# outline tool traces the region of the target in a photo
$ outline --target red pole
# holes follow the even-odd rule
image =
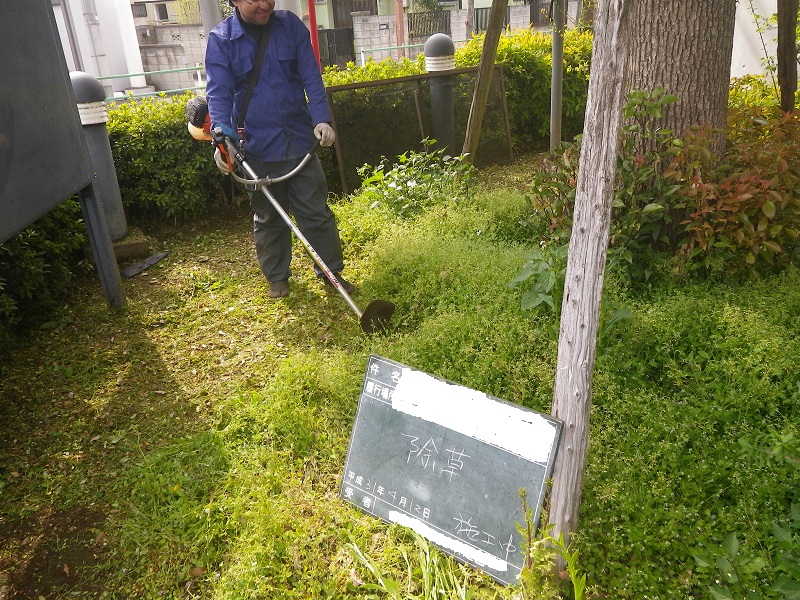
[[[319,38],[316,19],[315,0],[308,0],[309,23],[311,38],[312,49],[313,49],[320,71],[322,71],[319,46]]]

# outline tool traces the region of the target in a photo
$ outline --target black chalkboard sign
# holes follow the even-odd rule
[[[490,574],[496,580],[507,585],[516,582],[523,565],[522,537],[516,525],[525,523],[519,491],[524,488],[537,524],[547,481],[551,471],[561,429],[559,420],[415,370],[396,362],[374,355],[369,359],[339,494],[346,501],[387,522],[408,526],[449,554]]]
[[[92,179],[82,128],[57,29],[51,0],[3,3],[3,17],[0,21],[0,140],[0,244],[91,183]]]

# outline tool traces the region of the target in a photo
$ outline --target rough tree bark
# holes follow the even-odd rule
[[[778,12],[777,74],[781,97],[781,110],[788,112],[794,110],[795,100],[795,93],[797,89],[797,56],[796,33],[798,6],[798,0],[778,0],[777,8]]]
[[[679,2],[668,0],[636,0],[631,7],[631,52],[626,74],[625,89],[651,91],[658,87],[679,98],[679,102],[666,107],[663,118],[658,121],[657,126],[670,130],[679,137],[695,124],[723,130],[727,122],[727,106],[735,17],[736,0],[686,0]],[[715,147],[720,154],[724,148],[724,136],[718,135]]]
[[[562,308],[553,407],[553,414],[565,422],[554,467],[549,519],[568,541],[570,533],[576,531],[589,438],[588,428],[600,304],[608,243],[623,95],[623,75],[627,58],[628,30],[627,8],[631,0],[599,0],[595,15],[595,33],[583,141],[580,158],[572,232],[570,243]]]

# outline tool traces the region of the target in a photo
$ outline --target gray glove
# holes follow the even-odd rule
[[[223,175],[227,176],[230,174],[231,170],[227,162],[226,157],[222,153],[218,147],[216,147],[214,155],[214,159],[217,167]]]
[[[320,139],[320,145],[324,147],[329,147],[335,142],[336,136],[334,130],[328,123],[323,122],[316,125],[314,129],[314,134],[319,141]]]

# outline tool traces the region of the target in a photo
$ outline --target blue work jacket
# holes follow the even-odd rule
[[[288,160],[304,156],[315,142],[313,127],[318,123],[331,121],[323,83],[316,58],[311,45],[309,30],[296,15],[288,11],[274,11],[270,18],[272,28],[265,59],[245,117],[245,156],[264,162]],[[206,53],[207,97],[211,122],[226,124],[236,130],[239,110],[244,98],[257,51],[257,42],[244,28],[237,13],[223,21],[209,33]]]

